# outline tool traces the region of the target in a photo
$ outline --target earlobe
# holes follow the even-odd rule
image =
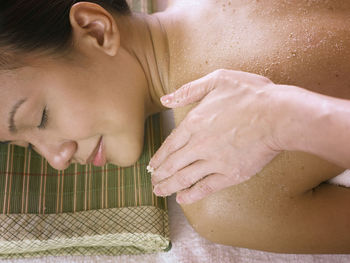
[[[84,2],[80,2],[73,5],[70,11],[70,20],[73,32],[74,42],[78,44],[78,46],[87,48],[92,47],[97,48],[110,56],[114,56],[117,54],[120,44],[120,35],[115,20],[111,14],[99,5],[92,3]]]

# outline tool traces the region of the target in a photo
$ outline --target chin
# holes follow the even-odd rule
[[[130,160],[132,161],[128,160],[124,161],[110,162],[109,163],[116,165],[123,168],[125,167],[129,167],[135,164],[138,160],[139,159],[134,159],[136,160]]]
[[[133,165],[138,161],[141,156],[143,148],[141,147],[136,148],[131,151],[130,149],[126,151],[120,153],[120,155],[114,160],[112,159],[108,161],[108,162],[116,165],[122,167],[128,167]]]

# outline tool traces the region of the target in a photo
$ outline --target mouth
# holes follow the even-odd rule
[[[101,136],[95,148],[90,156],[87,160],[87,163],[91,163],[95,166],[99,166],[100,167],[105,165],[106,164],[106,160],[105,153],[103,147],[103,137]]]

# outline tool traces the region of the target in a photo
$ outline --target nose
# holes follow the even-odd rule
[[[63,170],[67,168],[69,166],[74,155],[77,150],[77,143],[73,141],[69,141],[61,143],[57,146],[37,145],[36,144],[36,148],[40,151],[38,152],[43,155],[47,160],[52,167],[58,170]]]

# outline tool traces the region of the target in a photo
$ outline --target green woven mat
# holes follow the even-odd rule
[[[150,175],[145,171],[150,158],[161,143],[161,130],[160,115],[154,115],[146,121],[144,150],[142,156],[134,166],[126,168],[122,168],[109,164],[100,168],[89,165],[85,166],[74,164],[64,171],[57,171],[50,167],[44,159],[33,151],[12,145],[0,146],[0,257],[5,258],[27,257],[49,255],[111,255],[147,253],[167,250],[170,246],[168,223],[167,204],[165,199],[156,197],[153,193]]]
[[[162,141],[161,126],[161,120],[159,115],[154,115],[148,119],[145,125],[145,137],[143,154],[133,167],[123,168],[109,164],[103,167],[85,166],[74,164],[62,172],[52,169],[43,158],[31,150],[11,145],[0,145],[0,258],[17,258],[56,255],[113,255],[151,253],[170,249],[167,206],[166,199],[157,197],[153,194],[150,175],[146,171],[146,167],[151,157],[160,146]],[[151,12],[151,1],[131,0],[129,2],[134,11]]]

